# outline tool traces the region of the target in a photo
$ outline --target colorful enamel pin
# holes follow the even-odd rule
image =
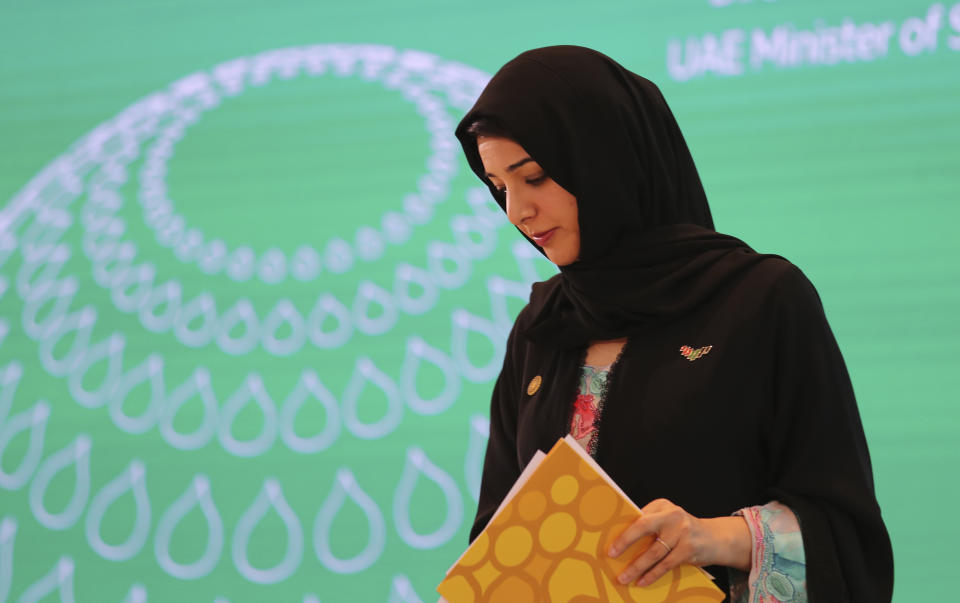
[[[539,389],[542,382],[542,379],[540,375],[536,375],[538,376],[533,377],[529,383],[527,389],[527,394],[531,396],[535,394]]]
[[[713,346],[705,346],[695,349],[690,346],[684,345],[679,350],[681,354],[691,362],[709,353]]]

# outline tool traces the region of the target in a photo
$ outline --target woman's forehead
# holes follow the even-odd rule
[[[483,136],[477,138],[477,148],[483,162],[488,170],[494,168],[511,172],[526,164],[535,163],[535,159],[517,142],[507,138]]]

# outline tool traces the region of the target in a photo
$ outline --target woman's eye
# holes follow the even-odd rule
[[[530,185],[536,186],[546,181],[547,177],[546,174],[542,174],[542,175],[535,177],[525,179],[524,182]],[[496,192],[502,195],[506,194],[506,187],[495,187]]]

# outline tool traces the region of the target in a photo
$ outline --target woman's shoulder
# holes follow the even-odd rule
[[[746,276],[742,283],[756,292],[765,294],[778,298],[792,298],[798,296],[807,297],[811,295],[816,296],[816,289],[811,281],[801,268],[785,258],[775,255],[768,255],[762,261],[755,264]]]
[[[790,314],[823,315],[823,309],[820,297],[814,285],[801,268],[787,259],[777,255],[767,255],[760,261],[755,263],[736,280],[732,288],[727,288],[728,301],[737,301],[743,311],[759,311],[763,308],[776,314]],[[543,310],[556,302],[562,286],[562,275],[558,273],[550,278],[532,284],[528,302],[518,314],[514,322],[513,331],[523,333]]]
[[[532,283],[528,302],[520,312],[516,320],[516,324],[521,328],[526,327],[532,319],[535,316],[547,305],[551,303],[559,292],[562,285],[562,274],[558,273],[546,280]]]
[[[811,280],[800,267],[780,256],[771,256],[765,261],[758,263],[747,277],[745,284],[754,295],[760,295],[761,303],[778,315],[791,315],[795,317],[805,315],[810,318],[823,316],[824,312],[820,296]]]
[[[532,283],[530,296],[528,306],[535,306],[545,304],[561,288],[563,275],[559,272],[545,280]]]
[[[776,287],[795,278],[802,277],[803,273],[801,269],[789,260],[779,255],[765,254],[758,254],[762,260],[753,264],[747,274],[747,278],[755,285],[764,285],[768,287]]]

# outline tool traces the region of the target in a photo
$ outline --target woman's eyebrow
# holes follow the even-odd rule
[[[529,162],[531,162],[534,160],[528,156],[515,163],[512,164],[506,168],[506,172],[511,172],[521,166]],[[488,172],[484,173],[488,177],[494,177],[494,175]]]

